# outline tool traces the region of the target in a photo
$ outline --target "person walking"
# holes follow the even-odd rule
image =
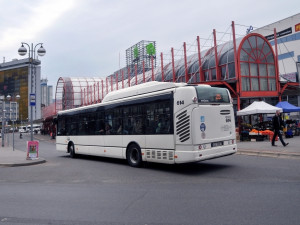
[[[275,142],[276,136],[278,136],[281,142],[284,147],[288,145],[290,143],[285,143],[282,137],[282,135],[281,131],[284,126],[283,120],[282,119],[280,115],[280,110],[277,110],[275,115],[272,119],[273,128],[274,130],[274,134],[272,140],[272,146],[278,146],[274,144],[276,143]]]

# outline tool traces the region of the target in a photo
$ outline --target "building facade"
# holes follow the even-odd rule
[[[299,83],[300,77],[299,73],[300,71],[300,13],[292,16],[273,23],[254,30],[253,32],[258,33],[264,36],[269,41],[273,48],[278,54],[278,60],[279,76],[280,82],[286,86],[290,83]],[[297,95],[296,92],[288,92],[282,97],[286,100],[295,105],[300,105],[299,91]],[[274,28],[276,31],[276,40],[274,37]],[[275,48],[277,43],[277,49]]]
[[[42,63],[38,60],[33,60],[28,58],[26,59],[18,60],[16,59],[9,62],[5,62],[0,64],[0,96],[4,96],[4,102],[7,102],[6,97],[8,95],[12,96],[11,102],[16,102],[16,96],[20,94],[20,99],[18,100],[19,108],[18,120],[24,121],[31,118],[31,112],[29,104],[30,102],[30,92],[35,93],[36,96],[40,96],[41,92],[40,77],[41,69],[40,64]],[[41,99],[37,97],[35,99],[35,106],[33,106],[33,120],[41,119]]]
[[[152,61],[151,70],[137,70],[137,62],[132,61],[133,64],[126,67],[102,79],[93,79],[95,82],[86,86],[82,85],[73,78],[62,77],[58,80],[55,97],[56,100],[54,114],[58,111],[101,102],[105,95],[109,92],[151,81],[176,82],[184,82],[192,84],[208,84],[208,85],[228,88],[234,100],[235,111],[245,108],[254,101],[264,101],[275,106],[280,101],[289,100],[293,98],[299,99],[299,73],[298,69],[299,63],[299,43],[298,43],[300,27],[299,14],[283,20],[292,27],[288,32],[284,29],[278,33],[276,30],[282,28],[270,27],[250,32],[243,36],[236,38],[235,29],[235,22],[231,24],[231,40],[224,42],[218,42],[217,34],[216,30],[213,30],[212,47],[206,47],[205,44],[201,46],[199,36],[196,40],[196,51],[189,52],[185,41],[182,47],[182,57],[178,60],[174,55],[174,49],[171,47],[171,60],[166,63],[163,58],[163,53],[160,54],[159,62],[157,68]],[[280,66],[282,60],[291,60],[293,63],[286,62]],[[300,105],[300,103],[289,101],[293,104]],[[290,50],[283,51],[283,47]],[[276,24],[283,24],[280,21]],[[272,40],[272,31],[274,40]],[[277,35],[273,35],[276,31]],[[289,34],[293,36],[285,36]]]

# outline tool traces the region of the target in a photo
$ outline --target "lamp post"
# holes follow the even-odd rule
[[[37,53],[39,56],[43,56],[46,54],[46,50],[43,47],[43,43],[40,43],[36,44],[33,48],[33,43],[31,43],[31,46],[28,44],[24,42],[20,43],[22,44],[21,46],[18,50],[19,55],[23,56],[26,55],[27,51],[27,50],[24,46],[26,44],[29,50],[29,54],[28,52],[29,58],[30,67],[31,81],[30,99],[30,103],[29,103],[31,110],[30,121],[31,119],[31,141],[33,141],[33,106],[35,106],[35,102],[36,94],[33,89],[33,82],[34,78],[33,69],[33,62],[35,58],[36,48],[36,47],[40,45],[40,47],[37,51]]]
[[[2,128],[1,132],[2,142],[2,147],[6,146],[4,145],[5,139],[5,122],[6,124],[5,117],[5,111],[6,113],[5,104],[5,96],[1,96],[0,99],[2,102]],[[7,95],[6,99],[9,101],[10,101],[11,97],[10,95]]]
[[[4,126],[5,120],[5,110],[6,112],[5,107],[5,97],[3,96],[1,96],[2,106],[2,126],[1,133],[2,143],[2,147],[4,147],[4,140],[5,142],[4,137],[4,132],[5,124]]]

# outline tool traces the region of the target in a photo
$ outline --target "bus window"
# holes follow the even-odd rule
[[[198,102],[201,103],[230,103],[230,98],[228,92],[226,88],[220,88],[201,86],[195,86],[197,94]]]
[[[154,118],[155,104],[153,103],[149,104],[147,104],[146,109],[146,134],[153,134],[155,133],[156,125],[155,116]]]
[[[57,119],[59,119],[58,122],[58,126],[57,131],[58,129],[58,135],[64,135],[66,134],[65,129],[65,116],[59,116],[61,117]]]
[[[105,119],[104,110],[102,110],[96,113],[96,121],[95,134],[98,135],[102,135],[104,134],[105,126]]]
[[[134,107],[124,107],[123,112],[123,128],[126,132],[128,134],[132,134],[133,132],[134,118],[133,120],[132,113],[132,108]]]

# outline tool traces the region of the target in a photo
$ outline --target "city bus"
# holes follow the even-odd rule
[[[58,112],[57,117],[57,127],[56,150],[68,152],[72,158],[79,154],[126,159],[131,167],[139,167],[145,162],[176,164],[201,161],[226,156],[237,152],[234,114],[232,100],[228,89],[213,87],[206,85],[191,85],[184,83],[170,83],[153,81],[111,92],[106,95],[101,103],[91,105]]]

